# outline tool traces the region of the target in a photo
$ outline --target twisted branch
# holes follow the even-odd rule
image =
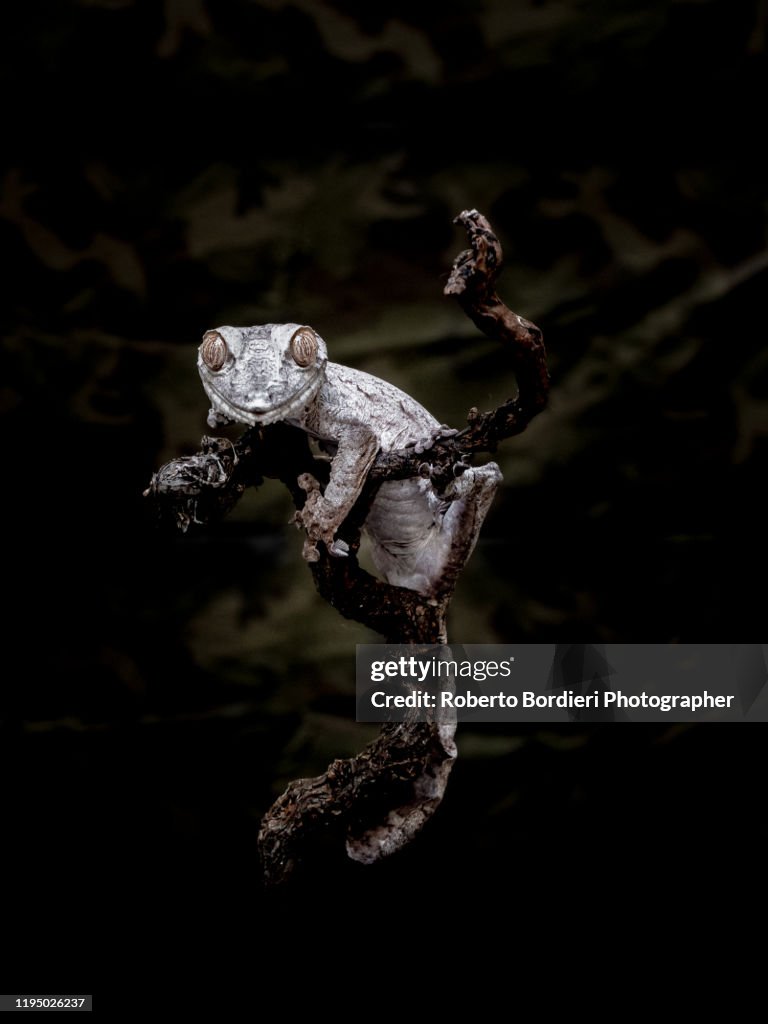
[[[455,297],[481,332],[505,345],[518,388],[517,394],[489,413],[470,408],[464,430],[441,428],[435,435],[396,451],[378,453],[361,495],[337,534],[349,547],[348,558],[333,558],[321,545],[318,560],[310,565],[317,591],[344,616],[361,622],[395,643],[431,644],[445,642],[445,618],[451,594],[432,604],[415,591],[390,585],[363,571],[357,560],[360,532],[379,486],[386,480],[428,475],[440,490],[477,453],[495,451],[500,441],[521,432],[546,403],[550,384],[540,328],[508,309],[494,289],[502,264],[502,249],[487,220],[475,210],[462,212],[454,221],[465,228],[470,246],[455,259],[444,293]],[[258,841],[267,883],[285,882],[298,864],[311,861],[321,849],[345,849],[350,857],[368,863],[394,851],[408,842],[440,803],[455,754],[452,726],[408,722],[385,724],[376,740],[355,758],[335,761],[321,777],[293,782],[264,817]],[[299,509],[306,497],[297,480],[308,472],[325,485],[329,466],[313,457],[305,433],[284,423],[249,429],[234,443],[222,438],[204,438],[199,454],[167,463],[153,478],[146,492],[160,520],[174,523],[182,529],[213,522],[229,512],[248,486],[258,486],[266,476],[284,481]]]

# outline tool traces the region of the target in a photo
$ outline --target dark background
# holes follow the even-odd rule
[[[326,339],[332,357],[386,377],[412,392],[443,421],[460,425],[468,407],[497,405],[513,387],[502,356],[441,293],[451,258],[464,242],[450,222],[462,208],[476,206],[490,217],[505,246],[504,298],[545,330],[554,385],[550,409],[498,454],[506,478],[455,600],[450,630],[455,641],[689,642],[758,639],[765,620],[765,488],[768,370],[763,310],[768,274],[764,124],[768,8],[765,3],[503,0],[430,4],[304,0],[89,1],[19,5],[3,36],[4,162],[0,196],[3,283],[0,401],[5,416],[3,778],[7,919],[49,921],[20,951],[27,964],[76,962],[93,983],[128,929],[140,926],[152,940],[209,944],[237,921],[261,931],[289,897],[263,897],[254,847],[260,815],[287,781],[361,749],[372,728],[353,724],[353,645],[376,637],[337,616],[315,596],[279,485],[268,485],[218,528],[176,537],[157,532],[140,494],[162,461],[196,449],[208,409],[194,367],[202,332],[221,323],[311,322]],[[482,880],[526,928],[547,892],[577,898],[630,864],[660,885],[685,863],[696,877],[735,877],[765,852],[763,728],[486,728],[461,731],[460,756],[443,809],[411,850],[372,870],[345,864],[305,883],[302,899],[332,898],[339,923],[355,930],[394,895],[403,906],[432,892],[463,906]]]

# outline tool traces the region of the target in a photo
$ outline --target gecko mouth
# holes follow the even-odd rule
[[[288,400],[265,409],[257,407],[245,408],[234,404],[225,398],[207,381],[203,381],[205,391],[214,409],[219,413],[236,422],[243,423],[253,426],[271,424],[295,416],[313,399],[323,383],[324,375],[322,373],[298,393]]]

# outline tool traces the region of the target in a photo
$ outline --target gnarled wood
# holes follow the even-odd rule
[[[497,295],[494,284],[502,266],[502,249],[487,220],[475,210],[462,212],[455,220],[466,230],[470,247],[456,258],[444,294],[454,296],[481,332],[505,345],[519,392],[493,411],[470,410],[464,430],[442,429],[433,436],[399,451],[378,454],[360,496],[336,535],[350,547],[348,558],[332,557],[322,545],[310,566],[317,591],[344,616],[361,622],[394,643],[431,644],[445,641],[445,618],[451,594],[432,602],[412,590],[392,586],[363,571],[357,560],[361,529],[378,487],[386,480],[429,475],[438,488],[444,487],[476,453],[493,452],[501,440],[522,432],[533,417],[545,407],[550,383],[540,328],[511,311]],[[405,722],[385,724],[377,738],[355,758],[335,761],[321,777],[293,782],[263,818],[258,844],[268,885],[286,881],[300,863],[311,861],[313,849],[335,845],[353,858],[367,863],[396,851],[411,839],[440,803],[455,754],[451,724]],[[307,496],[298,479],[308,472],[323,485],[327,479],[327,464],[314,458],[304,433],[283,423],[249,429],[234,443],[222,438],[204,438],[201,452],[167,464],[154,476],[145,494],[152,499],[159,518],[186,530],[191,524],[202,525],[227,515],[247,486],[257,486],[265,476],[283,480],[300,510]]]

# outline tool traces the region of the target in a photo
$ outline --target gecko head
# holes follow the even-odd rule
[[[267,424],[297,417],[314,398],[323,383],[328,352],[323,340],[311,327],[294,324],[269,325],[240,328],[225,326],[206,332],[199,349],[198,368],[203,385],[212,405],[209,423],[213,426],[220,422],[233,421],[250,425]]]

